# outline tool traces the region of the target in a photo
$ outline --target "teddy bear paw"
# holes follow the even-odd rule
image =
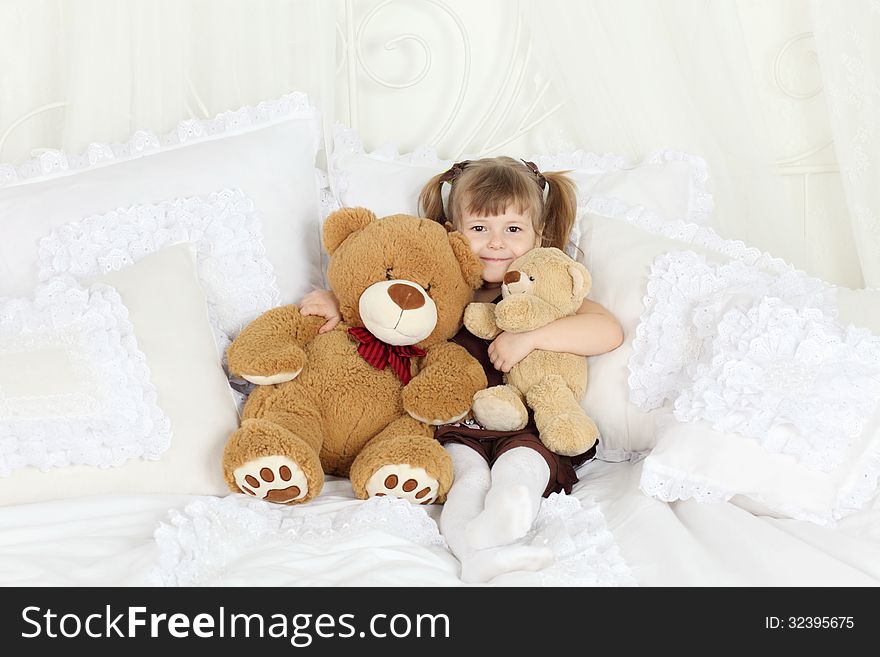
[[[369,496],[391,496],[404,499],[414,504],[431,504],[437,497],[439,489],[439,482],[420,467],[414,467],[408,464],[393,464],[381,467],[371,476],[366,485],[366,491]]]
[[[548,421],[542,420],[539,424],[539,428],[541,440],[552,451],[565,456],[572,456],[580,454],[591,448],[595,443],[599,433],[598,429],[593,420],[584,414],[577,413],[561,413],[554,416]]]
[[[480,390],[474,395],[472,408],[475,419],[484,428],[497,431],[513,431],[522,429],[526,426],[528,419],[528,412],[521,399],[506,387],[501,386]]]
[[[302,370],[302,367],[298,370],[293,372],[282,372],[269,376],[262,376],[251,374],[242,374],[241,377],[252,384],[261,386],[274,385],[291,381],[297,377]]]
[[[268,456],[251,460],[234,470],[233,474],[237,485],[245,493],[261,499],[276,503],[286,504],[295,502],[304,498],[308,492],[308,483],[305,475],[296,463],[286,457],[280,456]]]

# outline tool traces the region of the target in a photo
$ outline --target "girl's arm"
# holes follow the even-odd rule
[[[616,318],[601,305],[586,298],[575,315],[558,319],[541,328],[522,333],[513,333],[505,332],[498,336],[489,347],[489,356],[495,368],[506,373],[534,349],[570,353],[585,356],[599,355],[617,348],[623,341],[623,330]]]

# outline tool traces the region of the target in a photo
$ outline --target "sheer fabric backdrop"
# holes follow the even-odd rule
[[[826,0],[812,0],[811,6],[820,62],[829,106],[832,129],[849,211],[849,223],[855,239],[866,287],[880,288],[880,55],[880,3],[875,0],[847,0],[843,2],[830,2]],[[847,222],[841,220],[841,230]]]
[[[715,223],[721,232],[758,246],[781,242],[775,226],[768,218],[781,215],[783,199],[770,178],[771,142],[760,104],[735,2],[706,3],[689,0],[606,0],[574,3],[563,0],[542,0],[533,6],[539,44],[553,62],[551,71],[568,94],[566,109],[579,142],[599,151],[622,151],[633,158],[667,146],[702,155],[707,161],[715,200]]]
[[[28,156],[33,148],[47,147],[80,153],[93,141],[124,141],[137,129],[149,129],[160,134],[172,130],[184,117],[210,118],[222,111],[280,96],[292,90],[305,90],[320,107],[334,106],[335,64],[334,3],[317,0],[35,0],[5,0],[0,5],[0,137],[9,133],[0,155],[0,161],[16,161]],[[15,121],[42,107],[45,111],[12,129]]]
[[[830,132],[841,170],[846,204],[840,213],[820,206],[813,223],[793,221],[790,195],[783,190],[778,151],[788,145],[779,133],[781,115],[760,75],[770,68],[766,53],[757,52],[754,15],[767,9],[747,0],[708,3],[695,0],[592,0],[588,2],[541,0],[527,6],[539,48],[549,63],[549,71],[566,95],[565,115],[579,142],[594,150],[624,151],[633,157],[669,145],[706,157],[717,208],[711,222],[723,234],[768,250],[815,274],[853,286],[880,287],[880,89],[880,5],[874,0],[813,0],[812,5],[791,3],[805,18],[807,32],[797,35],[791,44],[807,41],[809,50],[799,55],[814,58],[826,87],[790,96],[829,106],[811,110],[816,116],[830,115]],[[805,158],[799,169],[806,189],[811,174],[828,173]],[[780,59],[794,50],[784,47],[774,63],[781,68]],[[832,263],[819,251],[837,249]],[[793,121],[797,114],[788,106],[784,107]]]
[[[841,200],[817,203],[819,210],[807,222],[779,174],[780,146],[789,138],[778,130],[788,108],[771,116],[764,76],[766,55],[755,45],[767,5],[753,0],[706,2],[699,0],[530,0],[510,1],[424,0],[2,0],[0,10],[0,162],[19,161],[46,147],[81,153],[91,141],[123,141],[138,128],[166,133],[187,116],[205,117],[297,89],[306,91],[323,110],[328,140],[335,120],[350,122],[349,89],[354,81],[359,88],[359,127],[368,148],[392,141],[404,149],[426,144],[446,115],[424,129],[431,107],[438,113],[456,100],[456,87],[437,80],[444,67],[465,65],[471,79],[447,138],[436,146],[442,157],[498,146],[500,151],[526,154],[572,148],[626,154],[635,161],[658,148],[672,147],[706,157],[716,209],[710,221],[720,232],[774,253],[817,275],[855,287],[880,287],[880,192],[876,186],[880,147],[880,11],[876,0],[779,0],[802,22],[791,29],[804,31],[826,89],[810,99],[833,143],[842,173],[810,177],[812,189],[825,184]],[[366,68],[401,72],[403,80],[424,80],[388,90],[367,77]],[[520,90],[512,111],[491,101],[505,83]],[[523,76],[515,66],[505,75],[510,53],[526,51],[533,57]],[[514,140],[504,138],[545,113],[546,119]],[[402,107],[419,121],[401,122]],[[420,97],[430,106],[420,112],[413,103]],[[356,57],[347,37],[358,37]]]

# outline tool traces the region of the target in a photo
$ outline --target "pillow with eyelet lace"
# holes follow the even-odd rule
[[[627,460],[647,453],[656,445],[656,420],[672,413],[672,401],[689,381],[694,367],[714,334],[714,322],[724,310],[750,300],[760,289],[829,311],[834,308],[835,290],[827,283],[814,279],[759,251],[719,237],[710,229],[680,222],[669,222],[666,236],[650,232],[634,222],[587,213],[580,219],[591,228],[589,242],[580,243],[594,282],[589,296],[616,316],[624,331],[623,345],[609,353],[589,358],[590,376],[582,405],[600,429],[599,457],[609,460]],[[652,274],[658,260],[664,258],[679,265],[664,278]]]
[[[316,156],[322,143],[319,113],[304,93],[292,93],[280,98],[222,113],[211,119],[186,119],[164,136],[140,129],[124,144],[92,144],[80,155],[48,150],[38,157],[19,164],[0,165],[0,216],[3,226],[3,238],[0,242],[0,296],[28,296],[38,282],[38,246],[41,239],[65,224],[135,206],[157,204],[170,199],[209,195],[223,189],[240,189],[252,202],[261,219],[266,258],[272,264],[282,304],[298,301],[305,292],[322,285],[322,251],[320,239],[320,198]]]
[[[693,369],[691,382],[683,386],[674,401],[674,415],[660,421],[657,444],[644,463],[640,488],[647,494],[666,501],[693,499],[702,502],[732,501],[754,513],[830,525],[864,507],[876,495],[880,470],[880,335],[851,324],[851,308],[844,303],[837,314],[765,294],[746,307],[730,309],[718,319],[715,334],[700,365]],[[864,315],[855,317],[862,324]]]
[[[708,176],[705,161],[697,156],[669,149],[650,154],[638,165],[621,156],[610,154],[600,155],[580,150],[554,154],[535,154],[524,158],[534,162],[541,171],[567,171],[576,185],[579,206],[589,205],[591,211],[602,215],[611,202],[622,202],[629,206],[646,207],[665,216],[685,217],[691,222],[702,223],[712,210],[713,200],[706,186]],[[355,130],[337,125],[330,165],[337,203],[341,207],[369,207],[381,216],[399,213],[418,214],[418,195],[430,178],[450,167],[454,161],[439,158],[432,149],[423,148],[401,155],[393,145],[384,145],[368,154]],[[578,225],[573,230],[572,243],[579,242]]]
[[[39,286],[30,298],[0,298],[0,505],[13,504],[109,493],[168,493],[221,495],[228,492],[219,466],[224,442],[239,424],[234,400],[222,369],[204,295],[198,279],[193,245],[179,244],[158,250],[123,270],[79,282],[69,275],[55,277]]]
[[[217,334],[218,347],[222,354],[244,326],[261,314],[281,303],[273,267],[266,256],[260,220],[253,201],[240,190],[225,189],[205,196],[172,199],[153,204],[140,204],[85,218],[58,227],[39,241],[39,277],[42,282],[67,273],[80,280],[88,280],[126,268],[148,255],[177,242],[191,242],[196,250],[199,279],[207,298],[209,313]]]

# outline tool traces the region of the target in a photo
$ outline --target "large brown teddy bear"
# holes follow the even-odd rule
[[[327,333],[317,334],[324,318],[301,315],[295,304],[272,309],[249,324],[227,350],[229,371],[257,384],[245,405],[241,427],[228,439],[222,464],[229,488],[277,503],[304,503],[320,493],[325,473],[349,477],[357,498],[388,494],[421,504],[443,501],[452,481],[451,460],[433,436],[433,426],[458,420],[469,412],[473,395],[488,384],[481,366],[462,347],[447,341],[460,329],[464,309],[481,283],[481,265],[463,236],[435,222],[402,214],[378,219],[370,210],[343,209],[326,218],[322,239],[330,258],[327,279],[340,304],[342,323]]]
[[[598,437],[598,428],[579,405],[587,385],[587,363],[585,357],[567,353],[534,350],[505,375],[505,385],[480,390],[474,397],[473,412],[478,422],[487,429],[509,431],[522,429],[527,423],[528,413],[523,399],[532,410],[541,441],[552,451],[562,455],[572,456],[586,452],[594,445]],[[574,314],[591,288],[591,277],[586,268],[556,248],[536,248],[515,260],[505,274],[502,285],[503,300],[498,303],[473,303],[466,309],[464,322],[469,332],[486,339],[494,339],[502,330],[516,333],[537,329],[559,318]]]

